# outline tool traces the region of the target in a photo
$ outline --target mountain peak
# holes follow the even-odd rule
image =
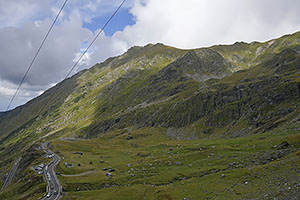
[[[220,196],[230,199],[265,199],[265,193],[278,195],[278,187],[269,187],[270,183],[275,186],[283,179],[292,184],[290,188],[285,187],[277,198],[292,199],[298,191],[296,185],[300,159],[296,151],[300,151],[299,137],[300,89],[299,71],[300,67],[300,35],[295,34],[263,43],[238,43],[191,50],[182,50],[159,43],[132,47],[123,55],[112,58],[87,70],[82,71],[55,86],[36,98],[1,117],[5,113],[0,113],[0,177],[6,177],[7,169],[12,166],[17,157],[22,157],[16,176],[7,190],[0,194],[0,199],[12,199],[37,198],[42,196],[43,179],[32,170],[38,164],[46,161],[40,145],[44,142],[49,142],[48,148],[61,156],[65,163],[54,169],[61,174],[62,186],[68,198],[75,199],[80,196],[84,199],[97,199],[102,192],[107,199],[120,199],[120,195],[129,195],[123,198],[141,199],[145,196],[155,199],[168,199],[185,198],[198,199],[207,193],[200,194],[193,188],[210,188],[209,196],[212,198]],[[238,196],[231,192],[214,190],[216,183],[225,188],[233,184],[239,192]],[[263,187],[264,194],[250,187],[258,184]],[[175,192],[181,189],[188,190],[180,196]],[[190,181],[183,181],[182,169]],[[164,185],[173,185],[175,190],[170,190]],[[270,176],[270,168],[275,172],[276,176]],[[240,176],[246,170],[249,176]],[[257,168],[262,175],[257,176]],[[62,174],[72,174],[68,178]],[[272,177],[265,180],[265,176]],[[75,177],[85,174],[80,178]]]

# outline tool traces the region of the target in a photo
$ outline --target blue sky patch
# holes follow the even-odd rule
[[[121,9],[106,28],[105,31],[106,36],[112,36],[115,32],[120,31],[121,31],[128,25],[133,25],[135,24],[134,17],[130,12],[129,14],[129,9]],[[84,28],[88,28],[90,30],[94,32],[99,29],[103,27],[103,26],[107,21],[110,17],[112,15],[106,15],[108,16],[103,16],[91,19],[91,23],[84,23],[83,26]]]

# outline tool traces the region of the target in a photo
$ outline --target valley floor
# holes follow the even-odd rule
[[[254,42],[250,43],[238,42],[232,45],[219,45],[211,47],[189,50],[183,50],[159,44],[131,48],[122,55],[108,59],[61,82],[25,104],[0,116],[0,187],[8,185],[0,195],[0,199],[11,200],[35,200],[47,195],[45,177],[31,167],[53,162],[40,147],[42,143],[48,143],[47,149],[58,155],[61,161],[54,169],[63,188],[62,200],[81,199],[88,200],[102,199],[124,200],[161,199],[173,200],[224,199],[300,199],[300,32],[264,43]],[[10,169],[16,172],[5,182]],[[14,162],[21,157],[18,167],[13,168]]]
[[[271,132],[242,138],[189,140],[171,140],[164,135],[161,129],[141,129],[134,131],[122,130],[106,134],[96,139],[75,141],[71,140],[58,140],[52,141],[53,148],[63,159],[55,171],[65,175],[58,177],[63,187],[63,199],[119,199],[138,199],[256,199],[300,199],[300,140],[299,127],[292,127],[288,128],[278,128]],[[72,164],[67,168],[66,164]]]

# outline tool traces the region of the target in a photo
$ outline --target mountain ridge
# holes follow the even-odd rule
[[[112,185],[117,185],[123,189],[123,185],[131,185],[134,189],[152,186],[148,188],[162,187],[185,180],[197,181],[192,184],[199,185],[198,179],[211,175],[215,178],[206,184],[219,183],[215,176],[224,178],[221,172],[228,173],[240,180],[240,171],[236,175],[234,170],[245,170],[252,168],[258,171],[274,165],[282,166],[281,158],[292,166],[290,156],[296,159],[300,149],[298,134],[300,120],[300,32],[262,43],[236,43],[232,45],[221,45],[197,49],[183,50],[161,44],[149,44],[144,47],[132,47],[124,54],[110,58],[61,82],[38,97],[0,117],[0,155],[3,159],[0,163],[0,176],[4,176],[7,170],[15,158],[22,156],[21,167],[16,174],[20,181],[16,178],[13,185],[0,198],[5,197],[24,199],[26,195],[33,198],[33,192],[28,191],[18,192],[25,185],[38,193],[42,193],[42,180],[31,170],[32,166],[45,161],[38,149],[38,145],[43,142],[49,142],[49,149],[74,164],[72,168],[66,168],[62,162],[56,170],[65,174],[80,174],[88,170],[97,174],[100,180],[95,180],[91,177],[81,179],[58,177],[63,183],[64,191],[70,195],[81,190],[101,190]],[[118,170],[116,178],[106,177],[101,169],[113,164]],[[284,138],[293,144],[284,151],[277,150],[273,143],[280,144]],[[247,189],[242,189],[243,198],[263,198]],[[233,154],[245,163],[231,164],[237,162]],[[272,167],[274,171],[285,174],[283,170]],[[166,189],[168,196],[176,196],[173,192]],[[290,197],[288,193],[283,193],[283,198]],[[185,189],[192,193],[191,187]],[[214,163],[207,166],[202,163]],[[236,151],[242,152],[236,156]],[[294,181],[292,176],[289,181]]]
[[[239,51],[241,44],[242,46],[242,52],[245,47],[254,46],[260,44],[263,46],[268,45],[267,49],[271,47],[272,45],[278,47],[278,43],[282,43],[282,39],[286,41],[288,37],[295,37],[300,34],[298,32],[291,35],[286,35],[277,39],[275,39],[262,43],[254,42],[249,44],[245,43],[236,43],[233,45],[221,45],[213,46],[209,48],[205,48],[190,50],[182,50],[176,49],[172,47],[166,46],[160,43],[156,44],[149,44],[144,47],[140,47],[136,46],[131,48],[123,55],[107,59],[107,60],[102,63],[96,65],[90,69],[92,72],[95,68],[102,66],[121,66],[131,59],[135,59],[140,57],[144,58],[152,55],[158,53],[163,52],[167,49],[167,55],[174,53],[178,55],[172,55],[176,59],[181,59],[180,56],[187,56],[191,55],[191,52],[196,53],[192,55],[203,56],[200,59],[202,63],[205,67],[209,66],[213,66],[210,72],[204,72],[203,70],[198,73],[195,73],[195,68],[192,74],[188,76],[191,77],[195,80],[199,79],[201,83],[201,81],[219,77],[217,75],[213,76],[207,74],[214,72],[218,69],[220,69],[220,65],[216,67],[216,63],[212,63],[217,61],[217,59],[213,57],[210,57],[213,51],[214,52],[221,57],[224,56],[229,59],[222,61],[225,62],[229,62],[227,68],[220,73],[221,75],[223,71],[223,76],[227,75],[233,71],[236,71],[234,66],[237,62],[233,61],[229,56],[224,53],[224,48],[234,47],[233,55],[237,55],[234,53]],[[89,70],[85,70],[74,76],[79,77],[85,74]],[[255,51],[257,55],[258,49],[263,49],[263,47],[258,47]],[[229,68],[230,62],[232,63],[232,69]],[[163,67],[163,70],[167,70],[168,68]],[[292,47],[299,43],[294,44],[293,42]],[[199,73],[200,73],[203,74],[199,77]],[[261,55],[263,50],[260,50]],[[140,63],[143,62],[140,58]],[[193,58],[187,58],[190,60]],[[250,69],[253,66],[249,66]],[[298,43],[300,41],[297,39]],[[212,60],[215,60],[211,63]],[[171,61],[175,61],[174,59]],[[257,65],[260,63],[256,63]],[[21,109],[23,108],[21,105]]]

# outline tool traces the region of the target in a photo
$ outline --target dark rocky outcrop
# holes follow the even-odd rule
[[[277,127],[286,121],[284,118],[295,111],[294,106],[285,106],[290,102],[297,102],[299,99],[299,83],[292,80],[289,76],[294,74],[294,67],[289,66],[298,66],[298,53],[292,50],[290,55],[285,55],[291,51],[287,50],[273,56],[272,59],[265,62],[256,67],[229,75],[228,74],[228,63],[216,52],[207,50],[198,52],[190,51],[188,53],[149,78],[146,82],[131,94],[133,96],[146,102],[149,106],[138,107],[118,116],[123,119],[116,124],[113,119],[96,122],[84,132],[89,136],[111,130],[134,125],[138,127],[168,127],[182,128],[187,126],[200,120],[204,121],[205,126],[203,132],[209,129],[212,134],[214,129],[228,127],[228,131],[225,133],[233,136],[241,136],[246,134],[263,132],[271,130]],[[224,79],[218,79],[212,82],[210,80],[202,82],[206,84],[205,89],[197,91],[177,101],[173,104],[171,99],[168,104],[150,104],[162,98],[178,96],[190,89],[192,84],[199,84],[198,81],[186,75],[187,73],[192,71],[197,74],[209,74],[214,76],[225,75],[227,80],[240,78],[240,81],[233,83],[222,81]],[[276,72],[281,65],[273,66],[273,63],[285,63],[286,67],[284,72],[281,77]],[[248,126],[234,131],[234,127],[239,125],[239,122],[245,122]],[[214,58],[218,60],[213,64],[208,61]],[[219,67],[214,75],[208,72],[214,72],[217,65]],[[270,69],[274,70],[265,74],[265,70]],[[258,75],[248,78],[252,73]],[[206,62],[205,55],[209,55]],[[90,131],[95,129],[98,131]]]
[[[289,147],[289,143],[286,141],[283,142],[278,145],[278,149],[285,149]]]

